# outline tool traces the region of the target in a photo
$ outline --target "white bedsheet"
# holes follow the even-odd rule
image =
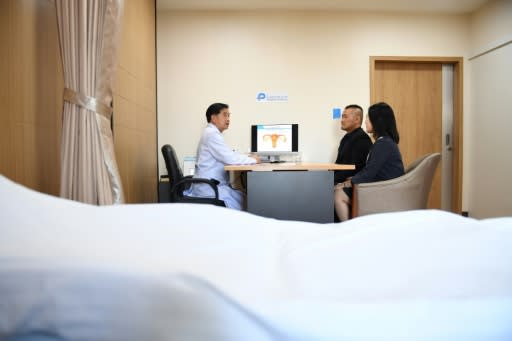
[[[35,330],[53,332],[69,340],[512,340],[512,217],[478,221],[439,211],[417,211],[366,216],[341,224],[317,224],[275,220],[208,205],[163,204],[96,207],[52,197],[29,190],[0,176],[0,341],[17,333]]]

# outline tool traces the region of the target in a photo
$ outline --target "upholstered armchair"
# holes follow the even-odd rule
[[[432,153],[421,157],[412,163],[405,171],[403,176],[391,180],[369,183],[365,183],[354,185],[352,201],[352,217],[361,216],[376,213],[422,209],[426,209],[429,195],[435,171],[441,157],[440,153]]]

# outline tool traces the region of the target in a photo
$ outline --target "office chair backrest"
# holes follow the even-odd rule
[[[183,178],[183,173],[179,165],[178,158],[174,149],[171,145],[165,144],[161,149],[165,162],[167,170],[169,176],[169,180],[171,188],[179,181]]]
[[[165,162],[169,177],[170,193],[170,202],[205,204],[212,204],[218,206],[226,206],[224,201],[219,199],[219,192],[217,186],[220,183],[214,179],[193,178],[192,176],[188,176],[184,177],[174,148],[170,145],[166,143],[161,149]],[[184,190],[194,183],[205,184],[211,187],[214,197],[198,197],[188,196],[183,193]]]

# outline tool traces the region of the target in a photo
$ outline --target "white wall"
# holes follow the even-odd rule
[[[512,159],[511,155],[512,137],[510,130],[512,126],[512,45],[512,1],[496,1],[488,4],[472,16],[470,25],[472,51],[475,58],[471,58],[470,87],[470,115],[471,119],[469,148],[471,152],[469,156],[470,164],[468,175],[469,192],[468,209],[471,216],[481,218],[497,216],[512,215]],[[507,42],[503,47],[497,47]],[[480,56],[476,55],[490,51]]]
[[[511,23],[512,13],[512,1],[508,0],[502,0],[498,1],[491,1],[471,15],[470,21],[470,41],[472,52],[471,57],[489,48],[494,47],[507,38],[511,39],[512,27]]]
[[[250,146],[250,125],[256,123],[300,123],[300,148],[303,160],[314,162],[333,162],[341,134],[338,120],[332,120],[332,108],[358,102],[366,109],[369,105],[369,57],[386,55],[429,56],[467,56],[470,48],[469,35],[469,15],[428,15],[327,12],[257,12],[158,12],[157,32],[158,56],[158,93],[159,145],[170,143],[176,147],[180,157],[194,155],[200,134],[206,122],[204,114],[208,105],[217,101],[229,103],[232,113],[231,128],[225,132],[225,139],[232,147],[245,152]],[[289,95],[289,103],[256,103],[256,94],[263,90],[270,92],[283,92]],[[468,84],[464,85],[464,98],[468,99]],[[159,161],[161,173],[165,173],[163,162]]]

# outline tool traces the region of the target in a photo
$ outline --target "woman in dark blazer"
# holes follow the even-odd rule
[[[404,174],[404,168],[401,155],[398,147],[399,135],[396,125],[396,121],[393,110],[387,103],[381,102],[369,106],[366,124],[366,131],[372,134],[375,141],[369,154],[365,167],[359,172],[351,178],[342,183],[343,190],[335,191],[335,206],[336,212],[341,221],[349,219],[349,210],[350,200],[352,193],[352,184],[364,183],[388,180],[398,177]]]

